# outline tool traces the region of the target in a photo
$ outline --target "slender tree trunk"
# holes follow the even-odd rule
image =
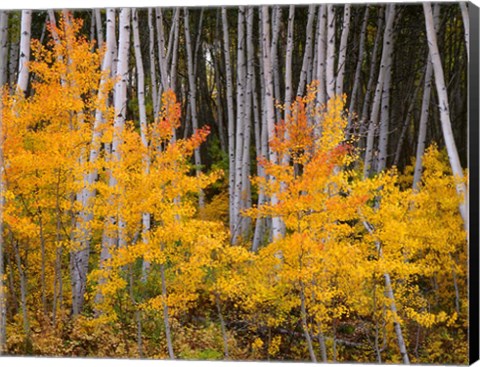
[[[398,141],[393,162],[393,166],[398,166],[401,156],[402,150],[407,134],[408,128],[411,124],[411,118],[414,111],[415,103],[419,90],[419,86],[417,86],[411,98],[409,107],[403,123],[401,132]]]
[[[388,141],[390,122],[389,124],[390,116],[390,93],[392,56],[393,44],[392,48],[387,60],[385,75],[382,91],[382,98],[380,118],[380,127],[378,155],[378,159],[377,172],[380,172],[384,170],[386,166],[388,154]]]
[[[287,31],[287,43],[285,63],[285,110],[284,119],[286,122],[287,117],[290,113],[290,106],[292,98],[292,69],[293,43],[293,33],[295,13],[295,5],[290,5],[289,10],[288,22]]]
[[[145,100],[145,80],[139,32],[138,25],[138,13],[134,8],[132,11],[132,20],[135,55],[137,75],[137,91],[139,110],[140,131],[142,144],[144,148],[144,172],[145,176],[148,176],[150,171],[150,158],[148,154],[147,122]],[[150,229],[151,213],[146,212],[142,214],[142,240],[144,243],[148,243],[148,233]],[[142,266],[142,281],[146,282],[147,275],[150,264],[149,262],[144,260]]]
[[[318,17],[319,18],[317,36],[318,40],[317,47],[318,47],[317,54],[317,78],[319,83],[318,87],[317,96],[317,101],[320,106],[325,104],[326,100],[326,57],[327,35],[326,27],[327,23],[327,5],[321,4],[319,8],[319,12]],[[319,137],[321,128],[320,126],[317,127],[315,136]]]
[[[161,278],[162,295],[163,301],[163,318],[168,351],[170,359],[175,359],[175,357],[173,349],[173,345],[171,335],[171,330],[169,318],[169,313],[167,301],[167,292],[165,272],[165,265],[163,262],[160,266]],[[163,244],[162,249],[163,251]]]
[[[125,124],[127,109],[127,96],[128,74],[130,39],[130,32],[131,26],[130,22],[131,10],[128,8],[122,8],[120,12],[119,25],[118,59],[114,100],[114,112],[113,135],[110,158],[112,162],[120,162],[121,158],[121,146],[123,142],[123,133]],[[126,225],[120,213],[118,216],[110,215],[105,226],[102,241],[102,248],[100,256],[100,268],[104,268],[107,260],[111,257],[110,251],[116,244],[119,248],[125,246],[124,230]],[[119,183],[114,170],[110,171],[109,187],[118,190]],[[118,195],[116,198],[110,197],[110,205],[119,207],[120,203],[115,203],[115,199],[118,200]],[[101,294],[97,294],[96,303],[101,302],[102,298]]]
[[[150,68],[151,88],[152,102],[153,104],[154,118],[158,117],[159,109],[158,103],[159,99],[157,95],[158,90],[157,89],[157,84],[155,56],[155,30],[154,26],[152,22],[153,13],[152,8],[148,8],[148,16],[149,38],[149,56]]]
[[[317,360],[314,350],[313,345],[308,326],[307,321],[307,316],[305,302],[305,296],[303,287],[303,283],[301,286],[300,296],[301,300],[301,319],[302,325],[310,356],[312,362],[316,364]]]
[[[327,352],[326,348],[325,339],[324,333],[320,330],[318,334],[318,339],[320,350],[321,356],[322,358],[322,362],[325,363],[328,361],[327,356]]]
[[[306,28],[306,35],[305,48],[304,52],[299,84],[297,90],[297,96],[300,96],[304,94],[307,78],[307,74],[308,70],[312,67],[312,46],[314,33],[313,32],[313,26],[315,14],[315,5],[309,5],[307,25]]]
[[[0,11],[0,88],[7,82],[8,62],[8,20],[9,16],[7,11]]]
[[[236,67],[237,71],[236,86],[236,111],[237,109],[236,124],[235,151],[235,179],[234,194],[233,198],[234,202],[234,226],[232,236],[232,243],[236,244],[239,236],[242,222],[241,210],[242,202],[243,189],[242,185],[243,181],[242,176],[243,172],[243,152],[245,132],[245,121],[246,115],[245,111],[246,95],[246,76],[245,37],[245,8],[241,5],[238,10],[237,43],[237,63]]]
[[[162,88],[163,91],[168,90],[169,86],[167,71],[166,54],[165,55],[166,50],[165,39],[164,35],[163,14],[161,8],[156,8],[156,22],[158,42],[158,46],[160,77]],[[159,99],[161,97],[161,93],[159,91],[158,95]]]
[[[367,32],[367,28],[369,13],[369,7],[367,4],[365,7],[365,12],[363,20],[362,25],[359,43],[358,59],[355,71],[354,82],[353,87],[351,92],[350,101],[348,112],[348,123],[346,135],[347,139],[349,138],[352,126],[352,119],[354,115],[354,111],[356,107],[358,92],[360,85],[361,74],[364,56],[365,46],[365,41]],[[372,59],[375,59],[375,54],[372,54]]]
[[[189,102],[192,120],[192,125],[194,133],[198,130],[199,126],[198,125],[197,109],[196,96],[196,84],[195,82],[196,76],[194,73],[193,61],[193,57],[190,33],[189,19],[189,15],[188,8],[184,8],[184,15],[185,13],[184,21],[185,33],[187,56],[188,73],[189,93]],[[201,174],[201,164],[200,149],[197,147],[194,152],[195,169],[197,177]],[[200,188],[199,193],[199,207],[203,208],[205,204],[205,199],[203,191]]]
[[[345,66],[347,58],[347,43],[349,34],[350,26],[350,22],[351,4],[344,4],[344,11],[342,31],[340,45],[337,70],[336,88],[335,93],[339,95],[343,94],[343,84],[345,73]]]
[[[26,277],[25,270],[22,265],[20,254],[19,245],[12,239],[16,259],[20,282],[21,305],[23,324],[23,328],[25,340],[25,349],[26,353],[29,348],[30,340],[30,326],[28,313],[27,298],[27,282]]]
[[[254,63],[253,24],[253,20],[254,14],[253,7],[247,7],[246,26],[247,40],[246,44],[247,48],[247,75],[245,101],[245,107],[244,136],[242,158],[242,181],[241,204],[240,209],[243,210],[251,208],[252,204],[250,182],[250,151],[251,141],[252,119],[253,85],[253,79],[255,78],[254,69]],[[244,240],[249,236],[251,221],[249,217],[243,217],[241,213],[242,218],[241,223],[241,234]]]
[[[398,320],[398,311],[397,309],[390,276],[388,272],[384,272],[385,286],[386,288],[385,293],[386,297],[390,300],[390,311],[392,312],[395,332],[397,337],[397,342],[402,358],[403,364],[410,364],[409,357],[407,351],[405,342],[401,326]],[[382,252],[381,243],[378,241],[375,242],[376,249],[380,257],[383,257]],[[372,226],[368,222],[363,222],[364,225],[368,232],[372,234],[373,230]]]
[[[103,28],[103,23],[101,14],[100,9],[96,8],[98,9],[94,9],[95,17],[95,21],[97,33],[97,38],[98,48],[102,48],[104,43]]]
[[[273,15],[272,13],[273,22],[273,26],[272,41],[271,50],[273,69],[274,96],[276,101],[282,101],[282,98],[280,90],[280,68],[278,56],[278,41],[280,32],[280,28],[282,13],[282,8],[276,4],[273,9]],[[276,117],[276,121],[279,121],[281,118],[281,111],[278,109],[275,110]]]
[[[369,78],[365,95],[363,103],[362,112],[360,121],[360,125],[359,134],[361,138],[360,143],[360,148],[364,148],[364,136],[367,129],[367,124],[369,111],[370,101],[371,96],[374,85],[375,79],[377,72],[377,59],[378,49],[380,45],[381,41],[381,37],[383,24],[383,14],[380,14],[378,19],[377,26],[377,30],[373,49],[370,63]]]
[[[272,68],[270,50],[270,30],[269,11],[267,6],[262,6],[262,39],[263,61],[264,74],[265,92],[265,104],[267,132],[268,140],[273,139],[275,132],[275,119],[273,93]],[[275,239],[282,236],[282,222],[280,217],[272,217],[272,238]],[[278,163],[277,153],[273,150],[269,148],[269,160],[274,164]],[[275,194],[272,194],[270,198],[271,204],[274,206],[278,204],[278,200]],[[273,181],[275,178],[269,178]]]
[[[327,7],[327,41],[326,68],[326,87],[327,95],[329,99],[333,97],[335,92],[335,33],[336,29],[335,20],[335,10],[334,5],[329,4]]]
[[[226,327],[222,313],[220,298],[218,293],[216,291],[215,296],[215,301],[218,315],[220,323],[223,341],[224,347],[224,356],[227,361],[229,358],[228,337],[226,331]]]
[[[388,62],[393,40],[393,27],[395,16],[395,4],[389,4],[387,7],[387,20],[384,35],[383,45],[380,68],[376,89],[369,123],[367,140],[365,158],[364,171],[363,173],[364,177],[368,177],[372,169],[374,146],[374,138],[377,127],[383,87],[384,83],[385,75],[388,70]]]
[[[453,174],[458,180],[456,187],[457,193],[463,199],[459,206],[460,213],[462,217],[465,231],[468,232],[469,227],[468,218],[468,194],[466,186],[463,182],[464,176],[455,142],[450,119],[449,104],[443,69],[438,47],[432,11],[430,3],[423,3],[427,36],[429,49],[433,67],[436,87],[439,103],[439,108],[442,130],[445,143],[449,159]]]
[[[229,167],[229,209],[230,231],[232,235],[235,227],[235,220],[236,220],[234,208],[234,200],[235,174],[235,148],[234,125],[234,118],[235,120],[234,112],[232,70],[230,55],[229,29],[227,15],[227,11],[225,7],[222,7],[223,40],[224,55],[225,61],[227,88],[228,133],[228,145]]]
[[[77,228],[81,234],[80,241],[80,250],[71,253],[72,273],[72,304],[74,316],[78,314],[82,311],[83,305],[83,299],[86,287],[86,280],[88,268],[90,245],[91,230],[90,223],[93,218],[92,209],[93,204],[92,201],[95,195],[95,191],[92,187],[97,178],[98,172],[94,168],[84,176],[83,188],[80,195],[82,206],[80,214],[81,221],[77,221]],[[107,9],[107,38],[106,50],[102,64],[102,71],[105,72],[111,68],[113,62],[115,51],[115,9]],[[89,163],[94,164],[97,160],[100,154],[101,138],[101,127],[104,122],[103,113],[101,109],[96,109],[89,155]],[[107,104],[108,96],[104,90],[107,81],[106,76],[101,79],[97,98]]]
[[[176,91],[177,64],[178,60],[178,54],[179,36],[180,10],[178,7],[175,11],[174,22],[174,34],[172,54],[172,59],[170,71],[171,82],[170,85],[174,92]]]
[[[466,45],[467,57],[469,61],[469,57],[470,53],[469,41],[470,37],[469,31],[470,27],[469,17],[469,13],[467,5],[469,3],[461,1],[459,5],[460,5],[461,10],[464,29],[465,47]]]
[[[413,189],[417,190],[421,178],[423,163],[423,157],[425,149],[427,128],[429,112],[430,101],[432,81],[433,72],[433,68],[430,56],[428,56],[425,77],[420,120],[419,124],[418,141],[417,139],[416,159],[414,173],[413,185]]]
[[[433,66],[431,62],[430,54],[428,53],[426,65],[423,94],[418,136],[417,143],[415,167],[414,170],[413,189],[418,191],[418,185],[421,179],[423,163],[423,159],[426,143],[427,126],[429,114],[431,93],[433,72]],[[434,24],[436,32],[438,31],[439,15],[440,9],[439,5],[436,5],[433,10]]]
[[[31,10],[22,10],[21,25],[20,50],[18,69],[18,77],[17,86],[22,93],[25,94],[27,90],[29,78],[29,70],[27,64],[30,58],[30,49],[31,31],[31,27],[32,15]]]

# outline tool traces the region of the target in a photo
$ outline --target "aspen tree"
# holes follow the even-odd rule
[[[151,92],[153,107],[154,118],[158,117],[159,109],[158,105],[159,101],[157,94],[158,91],[157,86],[157,78],[155,56],[155,30],[154,26],[152,22],[153,13],[152,8],[148,8],[148,16],[149,38],[149,55],[151,87]]]
[[[425,21],[429,50],[433,68],[436,88],[439,102],[439,108],[442,131],[444,140],[453,174],[457,179],[456,189],[458,194],[462,199],[459,209],[464,223],[464,227],[467,232],[469,227],[468,218],[468,192],[465,183],[463,182],[464,176],[454,138],[452,128],[450,117],[449,104],[443,69],[438,47],[431,5],[428,3],[424,3],[423,6],[425,17]]]
[[[232,66],[231,65],[230,52],[229,29],[227,15],[227,9],[222,6],[223,45],[225,62],[226,84],[227,89],[228,121],[228,125],[227,129],[228,133],[228,145],[229,167],[229,211],[230,231],[233,235],[237,218],[235,216],[234,203],[233,196],[234,198],[235,176],[235,140],[234,129],[235,123],[233,96]]]
[[[377,75],[377,57],[379,46],[380,48],[383,23],[383,12],[380,12],[377,22],[377,30],[375,38],[374,46],[372,52],[369,73],[369,77],[364,97],[360,121],[360,125],[359,134],[361,139],[360,142],[360,146],[364,148],[364,143],[365,141],[364,136],[368,127],[368,123],[370,102],[372,92],[374,87],[375,79]],[[380,8],[379,11],[383,10],[383,8]]]
[[[312,46],[314,34],[313,33],[313,25],[315,14],[315,5],[309,5],[307,25],[306,28],[306,37],[305,48],[303,56],[302,68],[301,70],[300,79],[297,90],[297,96],[300,96],[304,94],[305,88],[307,81],[307,72],[312,66]]]
[[[335,13],[335,9],[334,5],[329,4],[327,7],[327,31],[326,62],[326,87],[327,95],[329,99],[333,97],[335,93],[335,36],[336,30]]]
[[[32,18],[31,10],[22,10],[21,25],[21,30],[18,71],[18,77],[17,86],[22,93],[25,94],[27,90],[29,78],[29,73],[28,64],[30,57],[31,24]]]
[[[273,138],[275,131],[275,121],[273,93],[272,68],[270,50],[271,52],[270,43],[270,30],[269,11],[267,6],[262,6],[261,10],[262,24],[262,42],[263,60],[265,91],[265,103],[267,135],[269,139]],[[272,239],[278,238],[283,235],[281,218],[277,217],[272,217]],[[274,163],[278,161],[277,153],[271,149],[269,149],[269,160]],[[270,200],[272,205],[276,205],[278,200],[275,194],[271,194]]]
[[[185,33],[187,56],[188,73],[189,93],[189,101],[190,109],[192,120],[192,125],[194,133],[198,130],[199,127],[197,114],[197,110],[195,76],[193,62],[193,56],[191,40],[190,33],[189,16],[189,12],[187,8],[184,8],[184,21]],[[200,151],[197,147],[195,150],[194,157],[196,174],[198,177],[201,173],[201,162]],[[202,208],[205,206],[205,199],[204,194],[201,189],[199,192],[199,207]]]
[[[7,11],[0,11],[0,87],[4,88],[3,87],[7,81],[8,63],[8,21],[9,17]]]
[[[319,7],[318,19],[318,23],[317,38],[319,39],[317,45],[318,48],[317,53],[317,80],[319,83],[317,91],[317,101],[320,106],[326,104],[326,58],[327,36],[327,32],[326,28],[327,24],[327,5],[321,4]],[[319,128],[318,126],[316,134],[319,135]]]
[[[350,22],[351,4],[344,4],[344,10],[343,21],[341,39],[339,49],[337,72],[336,87],[335,92],[338,96],[343,94],[343,83],[345,75],[345,71],[347,50],[347,43],[349,34],[350,26]]]
[[[389,69],[388,66],[388,61],[391,50],[393,46],[393,28],[395,16],[395,4],[388,4],[386,14],[387,19],[384,34],[382,53],[380,64],[380,68],[375,93],[368,126],[368,131],[366,147],[364,168],[363,173],[364,177],[367,177],[371,173],[374,154],[374,143],[375,133],[377,128],[383,87],[384,83],[385,75]]]
[[[361,30],[359,43],[357,64],[355,69],[354,82],[350,96],[350,102],[348,110],[349,113],[348,118],[348,123],[346,135],[347,139],[349,138],[352,127],[352,120],[359,92],[362,67],[364,59],[365,43],[369,13],[369,7],[370,6],[366,5]],[[375,57],[375,53],[373,53],[373,57]],[[374,62],[371,63],[374,64]]]

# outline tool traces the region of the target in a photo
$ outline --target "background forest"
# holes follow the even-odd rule
[[[0,354],[185,359],[273,360],[465,364],[468,350],[467,247],[468,221],[467,123],[468,5],[464,3],[391,4],[379,5],[240,6],[224,8],[166,8],[23,11],[0,11],[0,83],[2,87],[0,124]]]

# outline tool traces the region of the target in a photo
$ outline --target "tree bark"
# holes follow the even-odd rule
[[[223,42],[224,52],[227,93],[228,129],[227,127],[228,135],[228,145],[229,167],[229,213],[230,229],[231,235],[234,231],[235,221],[236,221],[234,207],[234,203],[233,196],[234,198],[235,175],[235,155],[234,118],[235,120],[234,112],[232,70],[230,54],[229,29],[227,15],[227,11],[225,7],[222,7]]]
[[[190,33],[189,18],[189,13],[188,8],[184,8],[184,23],[186,44],[187,56],[188,79],[189,87],[189,102],[192,120],[192,127],[195,134],[198,129],[197,105],[196,98],[196,82],[195,84],[196,75],[194,74],[193,57]],[[201,174],[201,162],[200,149],[197,147],[194,152],[195,169],[197,177]],[[203,190],[199,189],[199,207],[202,208],[205,206],[205,199],[204,195]]]
[[[32,15],[31,10],[22,10],[21,25],[20,50],[18,69],[18,77],[17,86],[20,91],[25,94],[27,90],[29,78],[29,70],[27,65],[29,61],[30,57],[31,24],[32,19]]]
[[[318,40],[317,47],[318,47],[317,54],[317,79],[319,83],[318,87],[317,96],[317,101],[320,106],[326,104],[326,57],[327,35],[326,27],[327,23],[327,5],[321,4],[319,8],[319,15],[317,36]],[[318,137],[320,134],[320,125],[317,129],[316,136]]]
[[[344,4],[344,11],[342,31],[339,51],[337,71],[336,88],[335,95],[343,95],[343,83],[344,81],[347,50],[347,44],[349,33],[350,28],[350,24],[351,4]]]
[[[462,217],[465,231],[468,232],[469,227],[468,218],[468,193],[465,183],[463,182],[464,176],[454,138],[450,119],[449,104],[442,64],[438,48],[436,32],[435,31],[432,9],[430,3],[424,3],[423,5],[428,43],[433,68],[437,93],[439,101],[439,107],[440,117],[443,135],[452,171],[458,181],[456,185],[456,190],[462,201],[459,206],[460,213]]]
[[[347,139],[350,137],[350,133],[352,126],[352,120],[356,106],[358,91],[360,87],[360,81],[365,49],[365,41],[367,32],[367,28],[369,13],[369,7],[367,4],[365,7],[365,12],[363,20],[362,25],[359,43],[358,59],[355,71],[354,81],[353,86],[350,97],[350,102],[348,112],[348,122],[346,135]],[[375,54],[372,54],[372,58],[375,58]]]
[[[469,35],[470,31],[469,32],[470,26],[469,17],[469,13],[467,5],[469,3],[461,1],[459,5],[460,5],[462,16],[463,23],[464,27],[464,33],[465,43],[467,55],[467,59],[469,60],[470,50],[469,44],[470,34]]]
[[[327,5],[327,29],[326,68],[326,88],[328,99],[332,98],[335,93],[335,27],[336,29],[335,20],[335,10],[334,5],[329,4],[331,5]]]
[[[262,22],[262,42],[263,60],[264,76],[265,90],[264,99],[266,115],[266,123],[268,140],[270,140],[274,137],[275,131],[275,119],[273,93],[272,68],[270,50],[270,30],[269,11],[267,6],[262,6],[261,10]],[[272,236],[273,240],[282,236],[282,222],[280,217],[272,217]],[[269,148],[269,159],[271,163],[276,164],[278,163],[277,153],[273,150]],[[279,202],[275,194],[272,194],[270,198],[271,203],[274,207]],[[269,178],[273,181],[274,181],[274,178]]]
[[[151,88],[152,104],[153,102],[154,119],[157,118],[159,112],[159,108],[158,104],[159,100],[157,93],[158,92],[157,85],[157,78],[155,56],[155,30],[154,26],[152,22],[153,13],[152,8],[148,8],[148,16],[149,38],[149,54],[150,70]]]
[[[74,315],[81,313],[83,306],[83,299],[86,287],[86,280],[88,268],[91,232],[90,223],[93,218],[92,209],[93,204],[92,201],[96,193],[92,186],[97,179],[98,173],[96,170],[92,170],[85,175],[82,190],[80,194],[82,209],[79,215],[81,219],[76,225],[81,234],[80,241],[80,250],[71,253],[72,271],[72,305]],[[115,53],[115,10],[111,8],[107,10],[107,30],[106,49],[102,65],[102,73],[111,69]],[[92,164],[96,162],[100,153],[101,141],[101,125],[105,122],[102,110],[96,108],[89,155],[89,162]],[[98,96],[98,100],[108,104],[108,96],[104,90],[107,80],[107,75],[104,75],[100,81]]]
[[[384,34],[383,45],[380,68],[373,104],[369,122],[367,140],[365,158],[364,169],[363,173],[364,177],[368,177],[372,169],[374,146],[374,138],[378,122],[381,99],[385,76],[388,69],[388,62],[393,40],[393,25],[395,17],[395,4],[389,4],[387,7],[387,20]]]
[[[313,26],[315,14],[315,5],[311,4],[308,10],[308,17],[306,29],[306,36],[305,47],[303,57],[302,67],[300,77],[300,79],[297,90],[297,96],[302,96],[304,93],[307,80],[307,74],[308,70],[312,67],[312,56],[313,30]]]
[[[132,9],[132,22],[136,65],[137,75],[137,92],[139,111],[140,132],[142,144],[144,148],[144,172],[145,176],[148,176],[150,171],[150,158],[148,154],[147,122],[145,100],[145,79],[139,32],[138,25],[138,14],[136,9]],[[150,229],[151,219],[151,213],[146,212],[142,214],[142,240],[144,243],[148,243],[148,233]],[[143,260],[142,267],[142,281],[146,282],[148,271],[150,264],[148,261]]]
[[[8,65],[8,22],[9,17],[7,11],[0,11],[0,87],[3,87],[7,81]]]

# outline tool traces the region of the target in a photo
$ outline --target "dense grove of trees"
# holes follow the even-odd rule
[[[0,82],[2,89],[0,125],[0,354],[208,359],[345,361],[415,363],[466,363],[468,347],[467,248],[468,216],[467,125],[468,7],[464,4],[301,5],[256,7],[112,9],[0,12]]]

